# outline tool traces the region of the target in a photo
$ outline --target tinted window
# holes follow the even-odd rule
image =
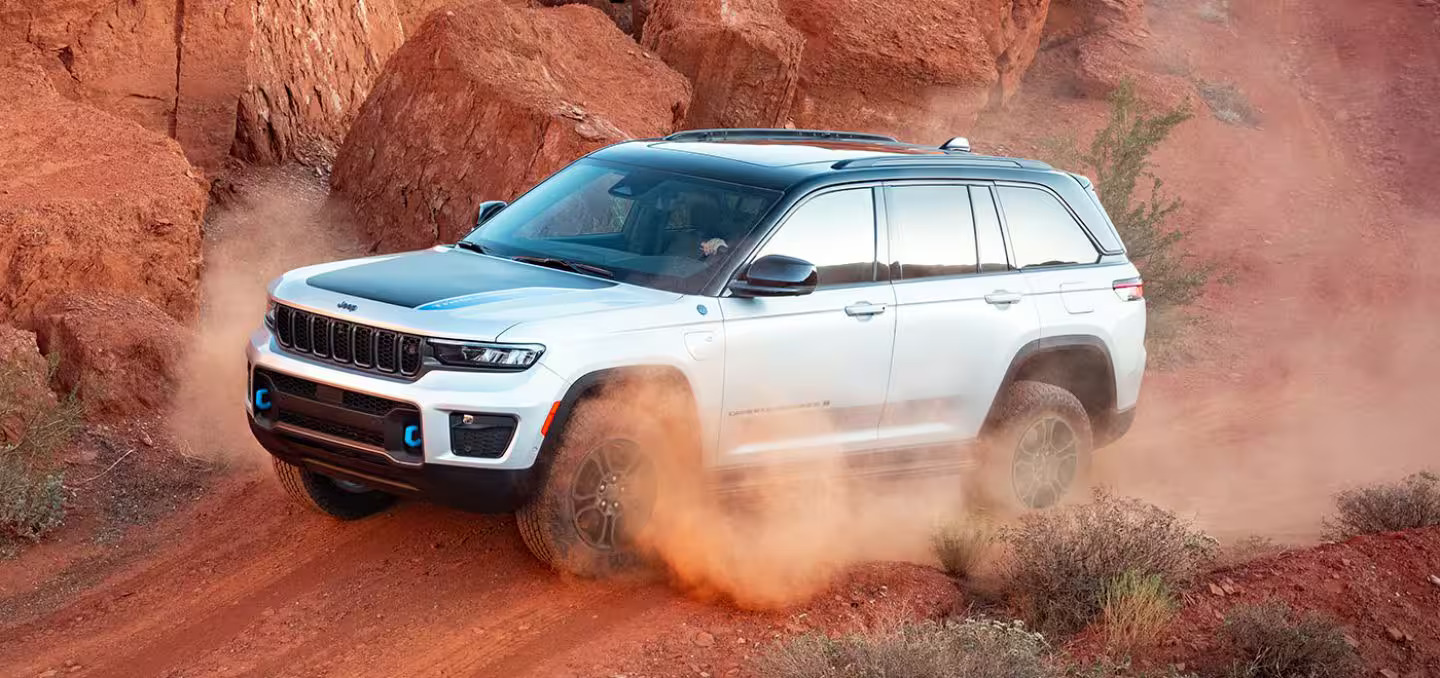
[[[1003,186],[997,187],[1018,268],[1072,264],[1086,264],[1098,261],[1098,253],[1080,225],[1057,199],[1044,190]]]
[[[979,268],[983,272],[1006,271],[1009,267],[998,215],[991,191],[986,187],[972,186],[970,190],[976,225],[976,237],[979,259]]]
[[[574,163],[531,190],[465,238],[495,256],[557,258],[607,269],[617,280],[685,293],[696,293],[721,269],[779,196],[773,191],[713,181],[656,169],[586,159]]]
[[[823,194],[804,203],[785,222],[756,257],[777,254],[801,258],[816,265],[819,273],[818,286],[825,286],[874,281],[875,277],[875,235],[873,200],[871,189],[854,189]]]
[[[966,186],[901,186],[888,189],[886,204],[893,235],[894,257],[899,264],[901,279],[911,279],[972,273],[976,272],[976,243],[969,194]]]

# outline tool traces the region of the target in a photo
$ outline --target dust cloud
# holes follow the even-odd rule
[[[299,266],[361,255],[350,225],[337,209],[327,204],[325,184],[303,167],[284,167],[259,171],[234,179],[236,190],[207,214],[203,275],[201,281],[202,309],[192,348],[184,360],[183,377],[170,420],[174,433],[202,458],[243,468],[263,465],[267,459],[249,432],[243,408],[247,377],[244,350],[249,334],[262,325],[266,301],[266,284],[282,273]]]

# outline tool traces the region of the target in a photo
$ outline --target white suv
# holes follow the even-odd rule
[[[272,283],[266,325],[250,337],[248,410],[255,437],[274,455],[281,482],[300,500],[343,520],[363,517],[408,494],[479,512],[517,512],[523,536],[536,555],[559,569],[597,575],[635,558],[627,544],[665,489],[654,468],[684,458],[715,478],[820,453],[856,468],[928,475],[972,466],[991,499],[1022,509],[1049,507],[1082,483],[1092,450],[1122,434],[1131,423],[1146,360],[1143,284],[1088,180],[1035,161],[975,155],[961,139],[928,148],[873,135],[795,130],[704,130],[610,146],[569,165],[510,204],[483,202],[476,229],[454,246],[305,267]],[[634,386],[668,401],[617,416],[586,406]]]

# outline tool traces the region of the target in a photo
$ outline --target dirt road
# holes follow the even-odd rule
[[[1232,256],[1234,282],[1206,299],[1196,367],[1151,377],[1137,430],[1099,461],[1102,476],[1122,493],[1143,496],[1192,515],[1222,535],[1267,534],[1298,542],[1315,537],[1331,491],[1346,484],[1395,476],[1440,461],[1430,431],[1430,403],[1440,392],[1440,365],[1431,353],[1440,340],[1440,278],[1427,265],[1440,251],[1440,191],[1433,191],[1440,92],[1440,9],[1420,3],[1354,3],[1339,8],[1285,0],[1278,2],[1232,2],[1224,22],[1195,20],[1188,2],[1155,3],[1157,49],[1172,50],[1195,78],[1234,83],[1252,99],[1260,118],[1256,127],[1227,125],[1200,111],[1158,160],[1157,171],[1188,201],[1186,217],[1199,248]],[[44,560],[62,569],[52,574],[10,573],[9,580],[41,581],[37,591],[10,595],[0,607],[0,676],[36,676],[55,671],[82,676],[491,676],[742,675],[759,642],[808,627],[834,628],[946,609],[959,603],[953,587],[929,570],[897,565],[869,568],[802,610],[750,614],[705,602],[655,582],[599,583],[558,579],[531,560],[507,518],[474,517],[413,503],[363,523],[338,524],[293,508],[258,470],[234,474],[192,510],[127,539],[118,551]],[[1036,96],[1014,113],[1017,126],[1098,123],[1104,105]]]

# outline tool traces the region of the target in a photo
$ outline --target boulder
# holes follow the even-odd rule
[[[39,67],[0,68],[0,176],[0,322],[30,327],[35,309],[52,298],[72,295],[78,290],[111,292],[147,299],[175,319],[188,320],[195,316],[201,251],[201,226],[206,204],[206,184],[196,176],[175,141],[94,108],[59,96]]]
[[[878,3],[867,0],[779,0],[788,21],[806,37],[800,77],[792,118],[797,127],[848,129],[895,134],[915,141],[936,142],[968,130],[982,109],[1007,103],[1035,56],[1050,0],[931,0],[921,3]]]
[[[690,128],[735,127],[781,127],[787,122],[799,77],[805,36],[787,23],[776,0],[657,0],[646,23],[642,44],[691,80],[695,94],[684,126]]]
[[[162,411],[180,382],[179,366],[184,353],[191,344],[189,330],[145,299],[113,294],[81,293],[53,300],[37,312],[39,343],[45,353],[57,359],[56,383],[66,393],[75,393],[90,417],[110,420]]]
[[[638,38],[642,33],[644,23],[649,12],[650,0],[534,0],[534,4],[541,6],[554,7],[569,4],[582,4],[591,6],[604,12],[624,32]]]
[[[1144,0],[1053,0],[1044,31],[1043,41],[1046,60],[1056,65],[1046,67],[1061,73],[1071,91],[1083,97],[1102,98],[1109,95],[1124,80],[1134,80],[1148,93],[1165,87],[1156,83],[1157,77],[1135,66],[1143,60],[1144,45],[1149,34],[1146,23]]]
[[[345,140],[333,172],[334,192],[352,203],[369,236],[372,249],[385,252],[456,240],[472,228],[479,202],[489,199],[510,199],[579,156],[603,146],[630,138],[666,135],[684,118],[691,94],[685,79],[631,41],[601,11],[581,5],[529,9],[511,7],[497,0],[478,0],[449,6],[434,13],[390,60]]]
[[[34,416],[55,403],[55,397],[48,385],[48,364],[39,351],[35,333],[0,324],[0,447],[17,442]]]

